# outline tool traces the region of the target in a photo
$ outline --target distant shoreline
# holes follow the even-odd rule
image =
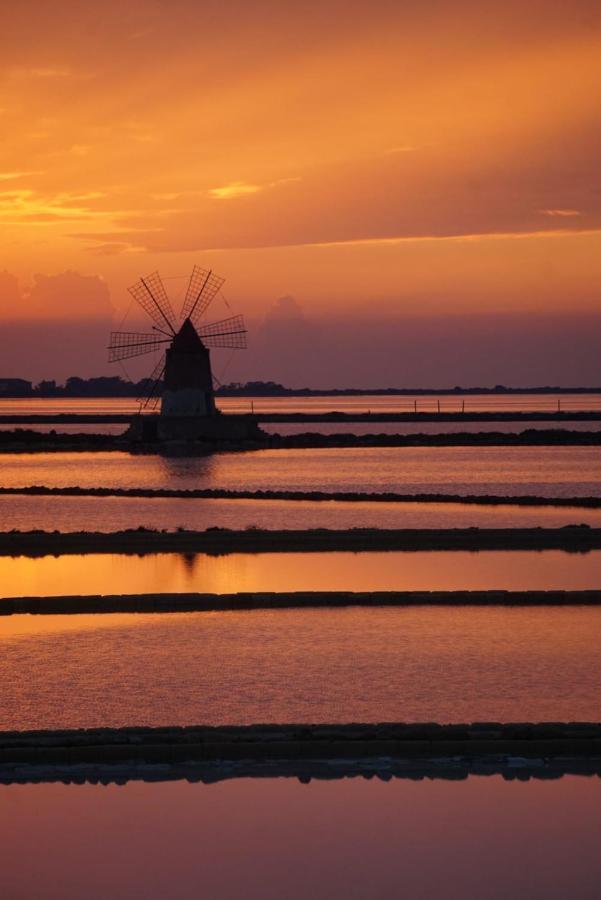
[[[429,434],[418,433],[412,434],[379,433],[358,435],[350,432],[327,434],[309,431],[290,435],[266,434],[262,440],[242,441],[208,441],[149,443],[133,443],[123,435],[75,433],[39,432],[17,428],[13,430],[0,430],[0,455],[7,453],[120,451],[141,454],[158,454],[191,456],[217,452],[249,452],[261,450],[335,449],[369,447],[559,447],[601,447],[601,431],[572,431],[559,428],[525,430],[517,433],[488,431]]]
[[[483,396],[532,395],[566,395],[601,394],[601,387],[564,387],[556,386],[510,387],[499,385],[492,387],[475,387],[429,388],[418,387],[404,388],[291,388],[269,382],[252,382],[245,384],[220,386],[215,392],[216,397],[243,397],[247,398],[288,397],[419,396]],[[81,379],[81,385],[77,387],[49,386],[48,382],[43,383],[43,387],[16,390],[2,389],[3,378],[0,378],[0,399],[59,399],[82,398],[95,399],[136,398],[144,394],[146,387],[144,381],[133,384],[124,383],[112,390],[107,384],[98,385],[93,383],[109,381],[114,379]]]
[[[572,431],[559,428],[525,430],[517,433],[488,431],[429,434],[418,433],[412,434],[379,433],[358,435],[350,432],[327,434],[309,431],[291,435],[266,434],[262,440],[242,441],[208,441],[149,443],[132,443],[124,435],[42,432],[17,428],[13,430],[0,430],[0,454],[13,453],[120,451],[141,454],[158,454],[191,456],[217,452],[249,452],[260,450],[336,449],[368,447],[559,447],[601,447],[601,431]]]
[[[561,550],[580,553],[601,549],[601,528],[572,525],[558,528],[500,528],[402,529],[359,528],[351,529],[268,530],[258,529],[233,530],[215,527],[200,531],[154,531],[143,528],[114,532],[72,532],[18,531],[0,532],[0,556],[34,556],[95,553],[120,554],[165,553],[199,553],[222,555],[237,553],[312,552],[350,551],[483,550]]]
[[[80,781],[123,781],[133,776],[159,780],[175,776],[212,781],[256,773],[256,764],[263,763],[273,767],[287,763],[303,763],[295,777],[345,777],[358,771],[372,778],[377,765],[391,778],[391,772],[407,778],[420,760],[436,765],[450,777],[467,777],[471,760],[480,776],[487,760],[513,777],[555,777],[565,771],[589,774],[600,772],[601,724],[592,722],[497,723],[491,721],[453,724],[425,723],[282,723],[245,725],[137,726],[0,732],[0,783],[52,780]],[[311,762],[333,763],[335,768],[311,769]],[[526,768],[528,760],[536,760],[535,768]],[[372,763],[369,772],[360,767],[367,762]],[[154,769],[139,768],[152,763]]]
[[[574,590],[512,590],[487,589],[483,590],[423,591],[323,591],[212,593],[159,593],[92,595],[27,596],[2,598],[0,602],[0,616],[25,615],[99,615],[125,613],[166,615],[171,613],[305,609],[338,609],[357,607],[373,609],[390,607],[403,608],[422,606],[433,608],[446,607],[511,607],[588,606],[597,607],[601,605],[601,591],[596,589]]]

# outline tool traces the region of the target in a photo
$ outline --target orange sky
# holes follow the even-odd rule
[[[10,318],[28,316],[25,296],[36,272],[51,276],[69,269],[105,280],[118,319],[130,304],[126,286],[149,270],[181,276],[195,263],[214,268],[227,277],[226,293],[238,310],[260,318],[282,294],[293,294],[310,317],[434,315],[599,312],[601,209],[599,98],[601,94],[601,7],[598,0],[519,0],[400,3],[327,0],[304,3],[170,0],[41,3],[24,0],[1,11],[0,98],[0,266],[20,279],[18,304],[0,279],[0,311]],[[93,302],[69,292],[42,297],[33,315],[85,317],[97,314]]]

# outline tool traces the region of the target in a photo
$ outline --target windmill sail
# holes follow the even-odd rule
[[[211,270],[207,270],[194,266],[187,289],[181,313],[182,322],[189,317],[194,324],[200,319],[223,284],[225,279],[214,274]]]
[[[165,348],[153,372],[143,385],[143,396],[138,398],[142,410],[154,409],[162,398],[161,415],[165,417],[203,417],[215,415],[214,387],[209,348],[246,349],[246,329],[243,317],[239,315],[209,323],[199,321],[225,281],[210,270],[194,266],[183,303],[180,322],[176,318],[158,271],[139,279],[128,291],[153,322],[152,333],[128,332],[112,332],[108,349],[110,363],[141,356]]]
[[[163,354],[146,382],[148,386],[144,394],[137,398],[137,402],[141,404],[142,408],[148,408],[155,409],[160,399],[159,387],[163,378],[166,362]]]
[[[130,293],[139,304],[162,331],[174,335],[176,318],[158,271],[141,279],[128,289]]]
[[[244,320],[242,315],[237,315],[223,320],[200,326],[197,330],[200,337],[204,345],[208,347],[219,348],[244,349],[247,347],[246,338],[247,331],[245,327]]]
[[[109,352],[109,362],[114,362],[140,356],[157,350],[162,343],[167,343],[169,339],[160,337],[155,334],[143,333],[121,332],[112,332],[110,336],[110,340],[108,348]]]

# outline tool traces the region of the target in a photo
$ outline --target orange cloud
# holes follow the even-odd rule
[[[250,184],[238,181],[223,186],[209,189],[209,192],[212,197],[219,199],[230,199],[251,194],[256,193],[262,190],[262,186],[254,184]]]
[[[106,0],[100,20],[94,5],[65,0],[50,5],[21,0],[7,17],[0,80],[3,138],[0,150],[0,233],[6,265],[28,277],[35,268],[49,272],[95,264],[117,296],[139,271],[167,266],[183,271],[201,255],[224,263],[249,303],[260,305],[289,292],[335,310],[369,301],[391,315],[399,299],[431,309],[495,307],[590,307],[599,290],[598,234],[601,229],[601,195],[598,190],[601,10],[594,0],[545,0],[406,4],[344,0],[285,4],[271,0],[209,4],[175,0],[168,6],[148,0]]]
[[[582,215],[582,214],[579,210],[571,209],[545,209],[540,211],[543,214],[551,217],[570,218]]]

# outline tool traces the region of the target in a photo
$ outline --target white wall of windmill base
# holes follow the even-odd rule
[[[167,390],[163,391],[161,406],[161,416],[171,417],[176,416],[212,416],[216,413],[213,394],[198,388],[181,388],[175,391]]]

